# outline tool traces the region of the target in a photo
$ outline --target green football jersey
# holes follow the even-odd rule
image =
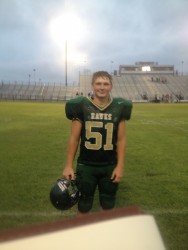
[[[68,101],[66,104],[65,110],[67,118],[71,120],[78,119],[82,124],[81,136],[80,147],[80,153],[78,159],[78,163],[93,165],[98,165],[117,164],[117,143],[118,125],[120,121],[125,120],[129,120],[131,116],[132,102],[126,100],[122,98],[117,98],[111,99],[107,106],[103,108],[100,107],[93,102],[91,98],[80,96],[82,97],[77,97]]]

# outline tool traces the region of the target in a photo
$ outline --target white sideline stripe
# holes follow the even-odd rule
[[[75,214],[73,213],[65,214],[67,213],[62,211],[56,212],[21,212],[23,211],[17,212],[6,212],[0,211],[0,217],[22,217],[26,216],[43,217],[51,217],[61,215],[66,215],[66,217],[70,217],[68,216]],[[170,214],[179,215],[188,214],[188,209],[160,209],[156,210],[144,211],[144,213],[153,215],[157,215]]]
[[[145,211],[146,215],[147,213],[149,214],[156,215],[171,214],[177,215],[182,214],[188,214],[188,209],[155,209],[157,210]]]
[[[5,217],[3,216],[12,217],[10,216],[15,217],[22,217],[27,216],[42,217],[51,217],[55,216],[62,215],[62,214],[67,216],[67,217],[73,214],[66,215],[65,212],[62,211],[61,213],[61,211],[57,212],[25,212],[19,211],[21,212],[0,212],[0,217]]]
[[[140,124],[147,125],[154,125],[165,126],[169,126],[173,127],[172,126],[177,129],[181,130],[185,132],[188,132],[187,128],[183,128],[179,126],[183,125],[187,125],[188,123],[187,121],[181,121],[183,120],[178,121],[180,120],[176,121],[167,119],[163,119],[162,121],[152,120],[138,120],[142,123]]]

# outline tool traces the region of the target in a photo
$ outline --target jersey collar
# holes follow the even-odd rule
[[[104,110],[112,103],[113,99],[114,98],[111,98],[110,96],[109,101],[105,106],[101,106],[96,104],[91,97],[87,97],[92,104],[100,110],[103,111]]]

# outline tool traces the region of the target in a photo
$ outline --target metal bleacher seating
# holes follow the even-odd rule
[[[116,96],[125,98],[133,101],[134,102],[139,102],[154,101],[158,100],[163,101],[179,101],[188,100],[188,76],[177,76],[169,75],[165,76],[155,75],[138,75],[126,74],[119,76],[113,76],[113,83],[112,96],[114,97]],[[89,76],[81,76],[80,81],[80,91],[87,95],[91,90],[91,75]]]
[[[1,82],[0,87],[0,99],[5,100],[27,100],[36,101],[34,100],[43,101],[64,101],[72,98],[76,96],[76,92],[78,92],[78,87],[72,86],[65,87],[65,86],[53,84],[39,84],[41,85],[36,84],[32,84],[16,83],[18,82],[13,83],[9,83]]]
[[[168,75],[164,76],[156,75],[146,75],[148,74],[141,75],[126,74],[122,75],[113,75],[113,88],[111,93],[112,97],[122,97],[133,101],[134,102],[146,102],[159,100],[160,101],[188,101],[188,76],[180,76]],[[52,101],[65,101],[74,97],[78,95],[82,95],[86,96],[92,91],[91,82],[92,75],[80,75],[79,84],[76,86],[65,86],[57,84],[47,84],[43,83],[39,84],[32,84],[19,82],[9,83],[1,81],[0,85],[0,100],[25,100]]]

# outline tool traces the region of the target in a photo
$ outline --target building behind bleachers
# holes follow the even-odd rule
[[[152,74],[158,75],[156,74],[163,75],[173,75],[174,73],[174,66],[172,65],[159,65],[158,62],[136,62],[135,65],[120,65],[119,68],[119,74],[122,75],[127,74],[131,74],[135,75],[140,74],[142,75],[147,74],[154,75]]]
[[[177,72],[174,71],[174,65],[160,65],[156,62],[137,62],[133,65],[119,65],[119,74],[117,74],[117,71],[114,71],[113,80],[113,85],[112,96],[117,96],[125,98],[133,101],[134,102],[158,102],[162,101],[165,102],[188,101],[188,76],[178,76]],[[85,95],[91,91],[91,76],[80,75],[80,89]]]

